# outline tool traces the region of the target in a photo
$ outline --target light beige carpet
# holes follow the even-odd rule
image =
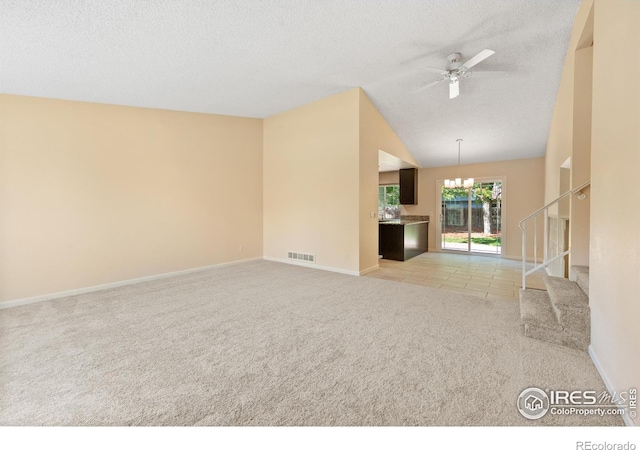
[[[516,408],[517,395],[526,387],[604,390],[604,386],[586,353],[522,337],[517,302],[483,299],[423,287],[370,278],[360,278],[259,260],[171,278],[0,311],[0,425],[489,425],[622,425],[620,418],[549,416],[534,422],[521,417]]]

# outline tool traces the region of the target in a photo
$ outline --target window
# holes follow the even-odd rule
[[[379,186],[379,190],[378,194],[379,198],[379,207],[378,216],[379,220],[396,219],[400,219],[399,187],[399,185],[389,185],[385,186]]]

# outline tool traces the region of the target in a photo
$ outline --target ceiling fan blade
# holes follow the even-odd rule
[[[443,69],[439,69],[430,67],[423,67],[423,68],[425,71],[443,75],[443,73],[444,75],[447,71]]]
[[[457,80],[455,81],[451,81],[449,84],[449,91],[450,99],[452,99],[458,96],[459,96],[459,84]]]
[[[463,64],[462,67],[469,69],[477,64],[495,53],[494,51],[487,49],[480,51],[477,55],[476,55]]]
[[[441,79],[436,81],[435,81],[428,84],[417,89],[415,92],[419,92],[429,88],[439,83],[445,79]]]

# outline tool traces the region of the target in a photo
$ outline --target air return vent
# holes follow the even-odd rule
[[[312,263],[315,263],[315,255],[311,254],[307,254],[294,252],[288,252],[288,259],[292,259],[294,260]]]

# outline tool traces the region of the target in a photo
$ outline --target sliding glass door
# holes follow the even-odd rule
[[[442,210],[441,221],[442,227],[441,231],[442,245],[443,250],[465,251],[466,252],[470,251],[469,244],[469,220],[468,222],[470,204],[469,203],[469,195],[467,191],[461,188],[447,188],[443,186],[441,191],[442,195]]]
[[[442,250],[462,252],[502,255],[502,195],[503,185],[502,181],[484,181],[475,183],[472,189],[441,187],[440,241]]]

